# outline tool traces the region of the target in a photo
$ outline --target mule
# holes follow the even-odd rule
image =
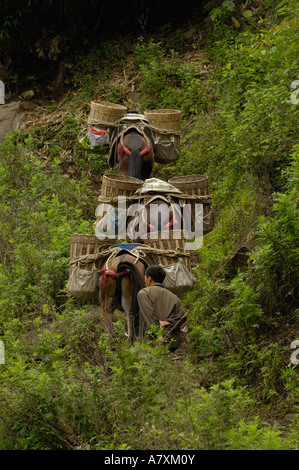
[[[117,161],[120,174],[136,178],[144,181],[144,180],[148,179],[153,169],[154,161],[153,151],[148,138],[133,128],[124,133],[124,134],[120,140],[117,150]]]
[[[140,289],[145,287],[145,273],[146,265],[132,255],[125,253],[108,260],[108,267],[105,260],[99,271],[99,298],[103,313],[103,319],[104,325],[109,335],[110,340],[114,338],[113,325],[113,313],[115,309],[122,311],[127,315],[127,327],[128,341],[131,345],[139,334],[139,309],[137,299],[137,295]]]
[[[146,238],[147,234],[151,232],[156,232],[174,230],[179,228],[180,214],[172,207],[170,203],[166,203],[164,199],[156,198],[142,207],[137,216],[128,217],[128,225],[127,229],[129,238],[138,242],[142,241],[142,239]]]

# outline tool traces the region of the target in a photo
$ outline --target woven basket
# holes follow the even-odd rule
[[[180,133],[181,129],[181,111],[168,109],[159,109],[155,110],[148,110],[144,112],[145,117],[154,128],[153,131],[154,135],[162,140],[170,141],[173,136],[172,133],[174,133],[175,144],[180,148],[181,142],[181,137]],[[161,130],[161,132],[158,131]]]
[[[101,240],[94,235],[86,234],[71,234],[70,261],[82,256],[91,255],[101,251],[101,249],[105,249],[111,244],[111,240],[109,241],[105,240]],[[87,270],[92,270],[92,262],[85,265]]]
[[[91,102],[91,106],[90,110],[89,121],[90,123],[94,123],[98,122],[102,129],[104,128],[106,122],[106,127],[122,118],[126,113],[128,109],[124,106],[113,103],[103,101],[101,102]]]
[[[210,188],[209,177],[205,175],[189,175],[179,177],[171,178],[168,182],[183,192],[184,194],[194,196],[211,196],[210,192]],[[203,202],[203,218],[204,216],[203,234],[209,233],[214,227],[215,221],[214,216],[214,212],[211,202]],[[186,202],[191,204],[191,224],[192,230],[194,230],[195,218],[195,204],[198,202],[195,200],[191,200]]]
[[[155,110],[148,110],[144,112],[145,117],[146,117],[151,125],[159,129],[168,130],[172,130],[176,132],[180,132],[181,128],[181,111],[169,109],[159,109]]]
[[[210,190],[209,177],[205,175],[187,175],[189,176],[184,176],[172,178],[167,182],[171,184],[182,191],[184,194],[201,196],[204,195],[210,195]]]
[[[133,195],[137,189],[143,185],[144,181],[132,177],[116,174],[114,175],[105,175],[103,176],[101,192],[101,197],[105,197],[109,198],[121,196],[125,196],[128,197]]]
[[[186,239],[183,235],[183,231],[170,231],[168,232],[150,232],[144,240],[146,244],[158,251],[151,254],[154,264],[162,264],[163,266],[167,266],[176,262],[181,258],[184,264],[191,273],[191,257],[190,253],[185,250],[185,243]],[[178,254],[170,253],[166,253],[169,251],[173,252],[174,250]],[[166,236],[169,238],[162,238]]]

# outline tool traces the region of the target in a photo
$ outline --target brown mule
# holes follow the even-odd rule
[[[148,233],[152,232],[176,230],[179,226],[180,222],[180,215],[171,205],[171,204],[160,198],[156,198],[144,206],[140,211],[138,216],[129,216],[127,221],[128,225],[128,233],[130,238],[139,244],[145,238]],[[135,232],[138,228],[138,238]]]
[[[133,342],[139,334],[139,309],[137,299],[137,295],[140,289],[145,286],[144,276],[146,266],[132,255],[128,254],[122,254],[108,261],[108,267],[105,260],[99,271],[99,298],[102,308],[104,325],[111,340],[114,336],[112,320],[114,310],[117,309],[126,313],[127,317],[127,330],[129,344]]]
[[[117,161],[119,169],[119,174],[120,174],[144,180],[148,179],[153,169],[154,159],[152,147],[151,147],[147,138],[135,129],[130,129],[120,140],[120,144],[117,149]]]

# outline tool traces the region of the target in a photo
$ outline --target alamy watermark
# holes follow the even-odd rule
[[[0,105],[3,104],[5,104],[5,86],[3,82],[3,81],[0,80]]]
[[[297,98],[297,96],[299,92],[299,80],[294,80],[291,84],[291,89],[294,89],[293,93],[291,95],[291,103],[296,105],[297,104],[299,103],[299,98]]]
[[[169,239],[171,232],[173,239],[184,239],[184,250],[196,250],[201,248],[203,240],[203,204],[185,204],[181,207],[178,203],[153,203],[146,205],[138,203],[128,205],[126,196],[119,196],[117,199],[117,207],[108,203],[100,203],[96,209],[96,215],[98,219],[95,224],[95,234],[100,240],[109,239],[131,240],[134,241],[150,239]]]
[[[298,363],[299,365],[299,358],[296,357],[299,355],[299,340],[293,340],[291,344],[291,349],[294,349],[293,353],[291,355],[290,360],[291,364],[297,365]]]

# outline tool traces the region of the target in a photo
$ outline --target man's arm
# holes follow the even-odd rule
[[[168,323],[173,325],[177,324],[177,323],[185,313],[185,310],[180,299],[178,298],[177,297],[177,301],[174,306],[170,315],[168,316],[167,321]]]

